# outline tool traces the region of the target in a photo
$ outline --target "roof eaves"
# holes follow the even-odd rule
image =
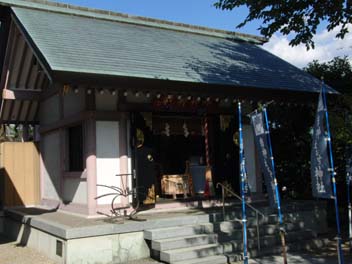
[[[146,26],[158,28],[178,31],[209,36],[229,39],[239,41],[249,42],[255,44],[262,44],[268,41],[268,39],[262,37],[234,32],[186,24],[168,21],[136,16],[132,16],[125,14],[76,6],[43,0],[33,0],[29,1],[17,0],[0,0],[0,5],[4,5],[6,6],[27,8],[45,11],[79,16],[96,19],[112,21]]]

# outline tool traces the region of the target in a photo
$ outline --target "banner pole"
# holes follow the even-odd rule
[[[285,235],[285,231],[283,223],[283,219],[281,209],[280,195],[279,193],[277,179],[276,180],[275,166],[271,143],[270,132],[269,124],[268,120],[266,107],[263,108],[263,109],[265,121],[267,138],[269,149],[269,153],[271,161],[272,170],[274,183],[275,185],[275,191],[276,195],[278,212],[280,229],[280,234],[282,246],[282,250],[283,254],[284,264],[287,264],[287,255],[286,248]]]
[[[331,137],[329,121],[326,98],[324,81],[322,81],[322,90],[323,100],[325,115],[326,124],[327,136],[328,150],[329,148],[330,165],[331,179],[333,186],[333,190],[335,209],[336,218],[337,232],[337,249],[339,264],[343,264],[344,263],[344,259],[342,251],[341,241],[341,237],[340,222],[339,217],[338,202],[336,185],[335,174],[333,157],[332,148]]]
[[[245,168],[244,151],[242,127],[242,119],[241,102],[238,102],[238,109],[239,131],[239,144],[240,166],[241,188],[242,208],[242,212],[243,234],[243,258],[244,264],[248,264],[247,242],[247,227],[246,210],[245,189]]]
[[[350,252],[352,252],[352,211],[351,202],[350,189],[350,185],[351,181],[350,180],[350,176],[351,176],[349,172],[348,171],[346,176],[347,188],[347,193],[348,209],[349,233],[349,242]]]

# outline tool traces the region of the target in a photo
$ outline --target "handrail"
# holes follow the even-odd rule
[[[235,197],[241,201],[243,201],[241,197],[230,189],[222,184],[223,183],[217,183],[216,188],[218,188],[220,186],[228,192],[235,196]],[[265,217],[265,214],[264,214],[257,209],[251,205],[249,204],[245,201],[245,204],[251,209],[262,216]]]
[[[256,216],[256,222],[257,240],[257,245],[258,251],[261,251],[260,238],[259,222],[259,218],[258,215],[261,215],[264,219],[265,217],[265,215],[257,209],[252,206],[245,201],[244,201],[247,206],[255,212]],[[217,183],[216,187],[217,189],[220,185],[222,189],[222,194],[223,212],[223,216],[225,221],[225,194],[224,190],[225,190],[233,195],[238,199],[241,201],[243,201],[243,199],[238,195],[230,189],[222,184],[223,183]]]

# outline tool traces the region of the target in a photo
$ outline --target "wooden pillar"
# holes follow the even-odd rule
[[[91,118],[85,122],[85,130],[86,138],[85,142],[86,150],[86,159],[87,181],[88,215],[92,215],[96,214],[97,208],[97,203],[96,199],[97,193],[97,182],[96,159],[96,123],[95,119]]]
[[[125,189],[129,187],[128,184],[130,175],[128,175],[128,150],[127,123],[127,113],[122,113],[121,116],[119,123],[119,143],[120,165],[120,174],[122,174],[121,179],[121,187]],[[122,197],[120,202],[124,205],[126,205],[130,202],[128,201],[129,197]]]
[[[25,125],[27,124],[23,125],[23,127],[22,138],[23,142],[28,142],[29,140],[29,125]]]
[[[214,191],[211,162],[210,152],[209,137],[209,117],[205,115],[204,122],[204,133],[205,145],[206,165],[205,179],[206,183],[204,191],[204,196],[207,197],[213,196],[215,192]]]

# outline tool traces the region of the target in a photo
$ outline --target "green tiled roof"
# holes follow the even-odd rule
[[[320,87],[319,81],[304,72],[266,51],[257,45],[253,44],[255,37],[234,35],[224,32],[212,32],[208,29],[198,29],[167,22],[163,25],[155,20],[141,19],[130,19],[106,14],[102,14],[79,9],[75,10],[61,7],[39,8],[41,6],[22,7],[18,6],[12,6],[13,12],[45,59],[52,71],[59,71],[134,77],[203,83],[222,84],[245,87],[284,89],[302,91],[318,91]],[[0,2],[23,2],[21,1],[0,1]]]

